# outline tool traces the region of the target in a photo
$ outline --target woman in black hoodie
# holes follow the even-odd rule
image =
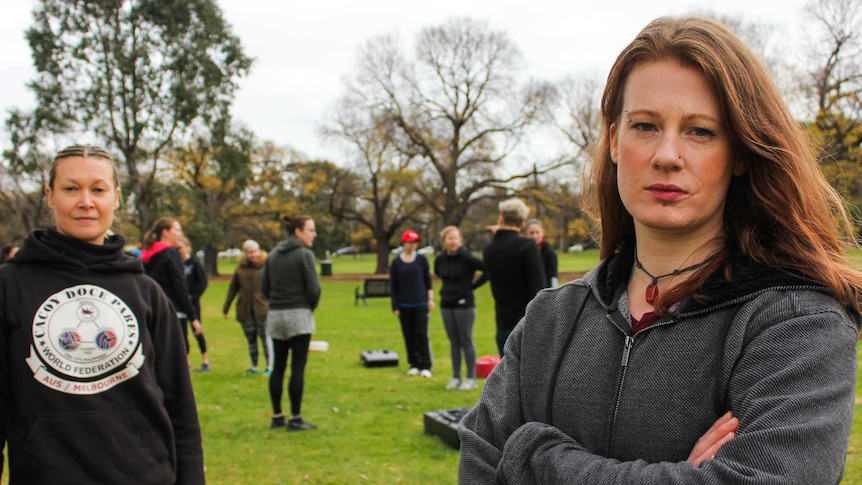
[[[0,267],[0,450],[4,443],[8,451],[9,483],[72,483],[203,484],[204,479],[200,429],[176,314],[158,286],[144,274],[140,260],[123,252],[125,238],[108,234],[120,197],[118,178],[111,156],[102,148],[74,145],[61,151],[54,160],[46,192],[57,226],[32,231],[15,258]]]
[[[200,298],[208,286],[208,278],[205,270],[196,256],[192,254],[192,248],[191,243],[187,237],[183,236],[177,240],[177,248],[181,257],[187,286],[195,313],[198,317],[199,323],[202,319]],[[201,372],[206,372],[210,370],[210,364],[208,358],[206,341],[201,325],[200,330],[194,333],[201,355],[202,363],[200,369]]]
[[[462,245],[460,230],[454,226],[447,226],[439,233],[445,250],[434,259],[434,274],[442,279],[440,307],[445,329],[450,342],[453,377],[447,385],[447,389],[469,390],[477,387],[475,376],[476,352],[472,337],[476,313],[475,299],[473,291],[487,281],[483,262]],[[466,369],[466,378],[461,381],[461,358],[463,352]],[[476,277],[477,271],[481,275]]]
[[[187,355],[189,351],[188,332],[188,323],[191,322],[194,334],[198,335],[203,331],[188,288],[182,258],[177,247],[179,240],[183,235],[180,223],[172,217],[162,217],[156,220],[144,236],[144,243],[146,247],[141,254],[146,274],[155,280],[166,294],[176,310],[179,321],[182,327]]]

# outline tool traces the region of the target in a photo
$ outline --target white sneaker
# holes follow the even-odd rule
[[[432,376],[432,374],[430,370],[428,369],[423,369],[420,374],[422,378],[431,378]]]
[[[477,383],[476,379],[472,378],[467,378],[462,382],[458,388],[460,390],[469,390],[476,389],[477,387]]]
[[[458,388],[461,383],[461,382],[460,378],[452,378],[449,382],[445,387],[445,389],[450,390]]]
[[[419,369],[414,367],[412,368],[410,368],[407,373],[408,376],[415,376],[419,375]]]

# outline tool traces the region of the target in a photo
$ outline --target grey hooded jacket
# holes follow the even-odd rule
[[[837,484],[842,477],[854,407],[859,318],[850,314],[820,286],[795,275],[747,262],[734,264],[730,282],[718,271],[702,287],[703,300],[689,299],[658,322],[634,335],[616,307],[632,266],[631,252],[609,258],[580,280],[539,293],[506,344],[506,356],[487,379],[480,401],[460,423],[461,457],[458,482],[468,484],[499,483],[522,484]],[[696,441],[728,410],[741,421],[735,437],[698,468],[685,462]]]
[[[314,255],[297,237],[291,237],[278,243],[270,253],[264,266],[261,284],[261,292],[268,301],[270,310],[276,310],[302,308],[313,310],[318,306],[321,290],[318,278],[315,269],[315,260]]]

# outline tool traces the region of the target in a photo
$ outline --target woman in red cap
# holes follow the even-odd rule
[[[428,312],[434,310],[434,302],[430,266],[428,260],[416,251],[421,239],[415,230],[406,230],[401,237],[403,251],[393,259],[389,269],[390,277],[391,303],[394,314],[399,318],[407,352],[407,358],[410,368],[408,372],[410,376],[420,375],[426,378],[432,377],[431,369],[432,361],[428,332]]]

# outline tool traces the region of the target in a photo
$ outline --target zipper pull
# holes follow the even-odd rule
[[[630,336],[626,336],[624,348],[621,365],[623,367],[627,367],[630,353],[631,349],[633,345],[634,338]]]

